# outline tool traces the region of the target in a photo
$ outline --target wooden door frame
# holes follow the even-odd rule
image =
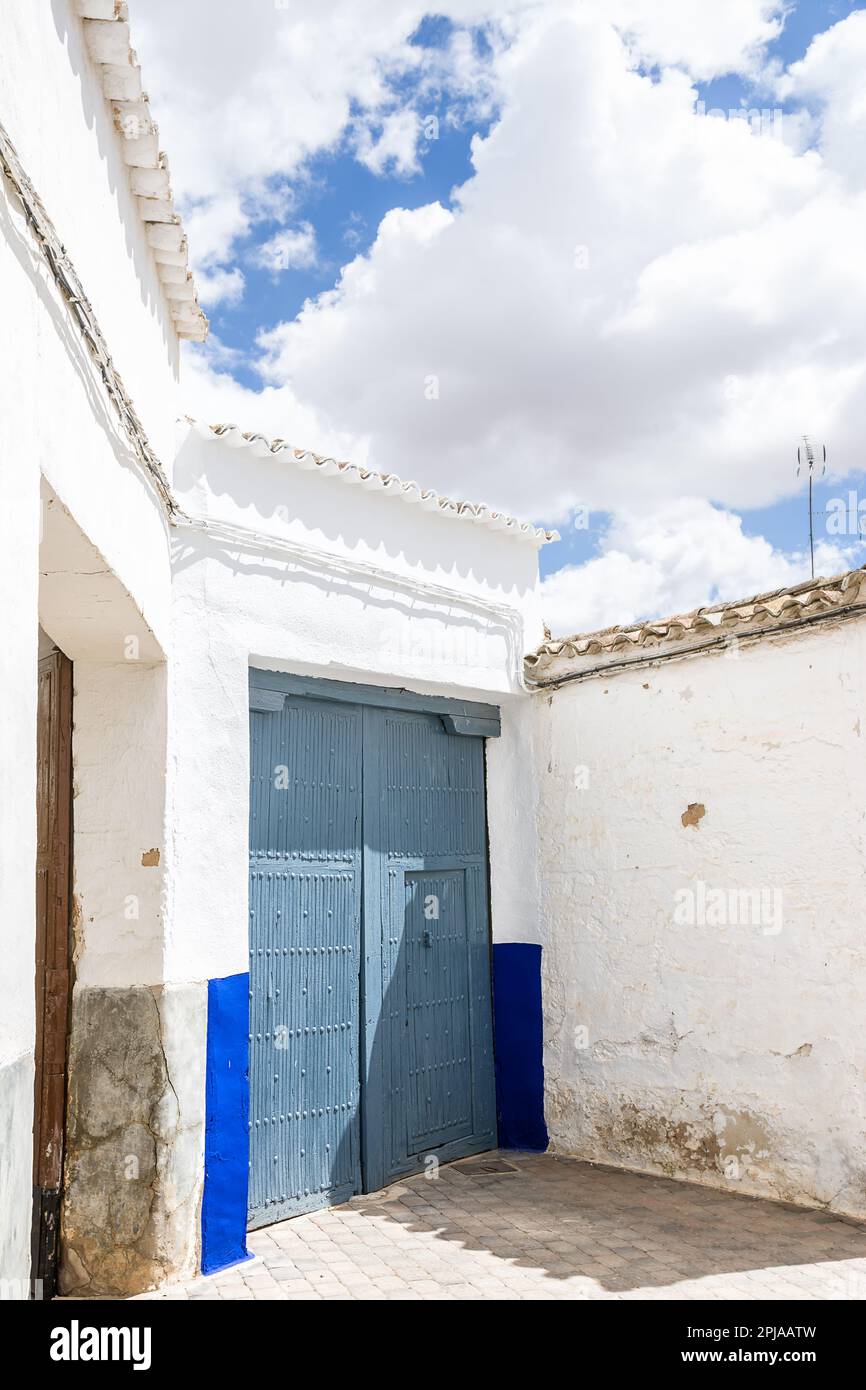
[[[36,786],[37,821],[35,981],[36,1007],[33,1145],[33,1200],[31,1238],[31,1275],[34,1297],[53,1298],[57,1287],[60,1216],[63,1170],[71,971],[70,928],[72,841],[72,662],[57,649],[39,660],[37,682],[37,763]]]

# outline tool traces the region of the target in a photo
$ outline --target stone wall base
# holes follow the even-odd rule
[[[64,1294],[123,1296],[152,1289],[168,1278],[189,1277],[197,1269],[202,1178],[205,1086],[206,984],[180,986],[76,989],[73,998],[70,1046],[67,1139],[61,1231],[60,1289]]]

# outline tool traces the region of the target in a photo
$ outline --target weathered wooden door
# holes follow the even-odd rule
[[[495,1138],[483,737],[454,733],[438,714],[375,707],[376,694],[358,686],[358,701],[287,692],[276,677],[254,673],[251,685],[250,938],[250,1226],[257,1226],[368,1190],[434,1159],[449,1159],[491,1148]]]
[[[36,1009],[32,1251],[32,1276],[37,1296],[52,1298],[56,1290],[60,1203],[63,1165],[70,964],[70,915],[72,771],[71,762],[72,709],[72,666],[65,656],[58,650],[38,661],[37,756],[36,985]]]
[[[361,879],[361,710],[348,705],[276,695],[253,691],[251,702],[250,919],[250,1151],[249,1222],[252,1227],[342,1200],[360,1190],[359,1040]]]

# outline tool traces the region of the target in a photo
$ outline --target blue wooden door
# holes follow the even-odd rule
[[[445,1160],[489,1149],[496,1143],[489,943],[484,762],[484,740],[447,733],[440,716],[423,713],[368,709],[364,711],[365,771],[365,931],[367,1084],[364,1110],[365,1180],[373,1189],[434,1159]]]
[[[261,673],[251,689],[250,916],[250,1226],[258,1226],[372,1190],[435,1159],[446,1160],[492,1148],[496,1142],[490,977],[483,737],[450,733],[439,715],[285,692]]]
[[[251,700],[250,911],[250,1156],[249,1225],[257,1226],[343,1199],[361,1190],[359,1018],[360,1006],[362,711],[354,706],[254,691]]]

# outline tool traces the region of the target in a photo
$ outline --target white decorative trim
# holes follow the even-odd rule
[[[260,434],[242,431],[234,424],[208,424],[186,416],[185,420],[201,438],[209,440],[221,439],[231,447],[250,449],[258,456],[283,455],[299,469],[316,471],[323,476],[333,476],[348,484],[354,484],[446,516],[503,531],[516,539],[528,542],[538,547],[560,538],[558,532],[543,529],[482,505],[448,498],[411,480],[407,481],[394,474],[385,474],[294,447],[278,437],[270,440]]]

